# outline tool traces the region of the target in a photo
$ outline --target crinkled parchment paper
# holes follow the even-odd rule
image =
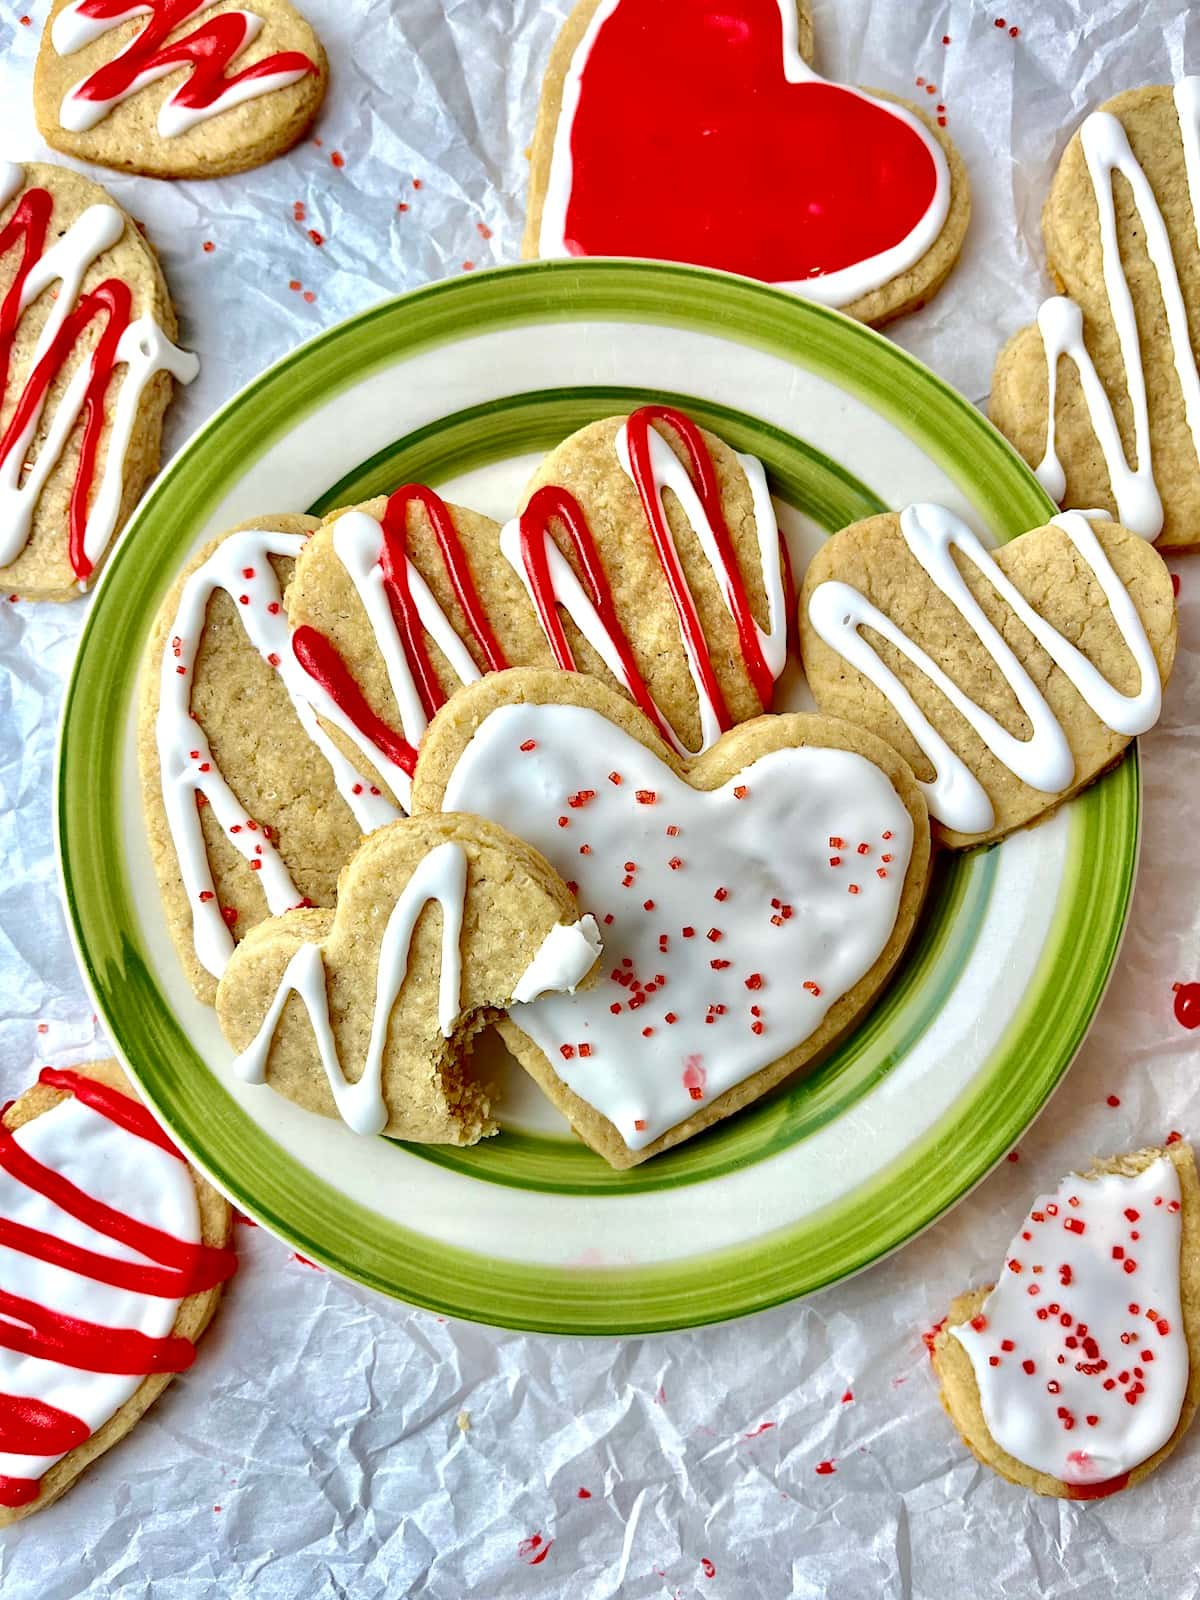
[[[941,1414],[920,1336],[956,1290],[989,1274],[1031,1195],[1089,1156],[1200,1128],[1196,1042],[1173,1017],[1173,983],[1200,979],[1200,735],[1186,708],[1200,702],[1200,561],[1180,560],[1182,651],[1161,727],[1142,742],[1147,808],[1141,878],[1117,976],[1070,1077],[1018,1151],[953,1214],[886,1264],[812,1299],[737,1324],[654,1339],[601,1342],[518,1336],[454,1323],[383,1300],[301,1263],[259,1229],[239,1228],[244,1266],[197,1361],[129,1440],[56,1507],[0,1536],[2,1600],[102,1597],[339,1597],[717,1597],[1060,1596],[1171,1597],[1197,1593],[1200,1429],[1146,1487],[1087,1507],[1028,1498],[975,1465]],[[333,61],[333,88],[314,140],[262,170],[204,185],[98,176],[146,226],[163,255],[188,347],[200,352],[204,374],[173,408],[168,443],[173,449],[244,381],[303,338],[391,292],[518,256],[528,144],[542,65],[568,0],[303,0]],[[1056,160],[1079,117],[1115,90],[1200,69],[1200,11],[1186,0],[1007,0],[1002,6],[899,0],[817,0],[819,64],[830,74],[941,103],[971,171],[976,211],[964,258],[943,294],[893,333],[975,401],[985,398],[995,350],[1046,293],[1036,219]],[[86,603],[60,607],[0,603],[0,1099],[20,1091],[40,1061],[83,1057],[104,1047],[68,947],[52,863],[51,784],[56,715]],[[29,109],[32,66],[46,0],[0,3],[0,151],[15,158],[44,156]]]

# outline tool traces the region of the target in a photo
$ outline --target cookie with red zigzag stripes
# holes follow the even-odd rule
[[[188,1368],[235,1265],[230,1205],[182,1157],[141,1102],[116,1062],[104,1061],[67,1070],[43,1069],[38,1081],[0,1114],[0,1434],[0,1528],[54,1503],[89,1465],[130,1431],[177,1373]]]
[[[45,27],[35,69],[34,100],[38,127],[50,146],[80,159],[151,176],[199,178],[235,173],[260,165],[293,146],[311,125],[327,90],[328,60],[314,31],[286,0],[253,0],[246,9],[230,0],[56,0]]]

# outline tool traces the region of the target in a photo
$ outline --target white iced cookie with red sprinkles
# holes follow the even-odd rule
[[[1191,1148],[1178,1144],[1120,1158],[1085,1176],[1069,1175],[1051,1195],[1038,1197],[1014,1239],[995,1287],[958,1298],[932,1348],[945,1406],[973,1453],[1004,1476],[1039,1492],[1076,1500],[1115,1494],[1153,1469],[1174,1446],[1194,1414],[1200,1382],[1196,1321],[1200,1278],[1196,1232],[1200,1193]]]
[[[595,916],[605,943],[601,981],[579,994],[554,994],[511,1008],[502,1030],[517,1056],[590,1146],[617,1168],[643,1161],[756,1099],[838,1035],[876,994],[907,940],[926,885],[930,851],[927,813],[911,770],[881,741],[832,719],[798,716],[763,717],[723,735],[701,758],[685,763],[628,700],[586,676],[526,668],[492,676],[457,693],[430,725],[414,778],[414,809],[476,812],[519,834],[548,860],[573,889],[580,912]]]

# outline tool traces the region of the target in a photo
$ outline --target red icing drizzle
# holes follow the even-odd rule
[[[1068,1498],[1075,1500],[1090,1500],[1103,1498],[1121,1491],[1128,1485],[1130,1474],[1126,1472],[1115,1477],[1099,1482],[1088,1484],[1072,1484],[1068,1486]]]
[[[212,18],[182,38],[168,44],[168,37],[198,11],[207,9],[210,0],[142,0],[150,15],[139,33],[113,59],[96,70],[72,91],[74,98],[91,101],[116,101],[127,94],[141,75],[177,64],[191,65],[193,71],[172,97],[179,106],[196,110],[208,108],[233,85],[286,72],[317,73],[316,64],[299,50],[273,53],[227,78],[224,70],[250,39],[250,23],[239,12],[225,12]],[[129,0],[84,0],[77,14],[96,21],[121,19],[133,11]]]
[[[83,430],[68,514],[68,551],[72,569],[81,581],[93,571],[84,549],[88,504],[95,475],[98,446],[104,423],[104,400],[116,363],[117,346],[130,321],[132,298],[128,284],[110,277],[79,299],[28,379],[0,443],[0,461],[4,461],[43,403],[72,348],[95,316],[106,315],[106,324],[91,357],[90,373],[82,408]],[[22,241],[22,258],[0,311],[0,403],[6,396],[13,343],[22,318],[21,297],[30,272],[43,255],[54,204],[52,195],[44,189],[30,189],[24,194],[0,236],[0,258]]]
[[[183,1241],[104,1204],[28,1154],[0,1124],[0,1168],[91,1228],[141,1252],[159,1265],[147,1266],[111,1258],[8,1219],[0,1219],[0,1245],[98,1281],[148,1295],[180,1300],[229,1278],[237,1267],[234,1251]],[[196,1354],[191,1340],[173,1336],[154,1338],[130,1329],[117,1329],[58,1312],[0,1288],[0,1346],[85,1371],[134,1375],[183,1371]],[[37,1399],[0,1394],[0,1449],[11,1454],[42,1456],[65,1453],[88,1438],[91,1430],[79,1419]],[[116,1089],[80,1074],[46,1068],[38,1081],[75,1097],[133,1137],[140,1137],[182,1159],[144,1107]],[[38,1481],[0,1475],[0,1505],[20,1506],[37,1498]]]
[[[715,464],[698,426],[684,414],[667,406],[647,406],[630,416],[626,431],[631,469],[685,644],[694,662],[704,693],[722,730],[732,725],[693,598],[675,548],[652,471],[650,428],[655,421],[669,425],[685,448],[689,475],[712,529],[721,565],[719,578],[737,628],[744,664],[765,711],[771,708],[775,681],[764,657],[745,585],[726,524]],[[557,518],[570,540],[580,566],[583,585],[610,640],[630,695],[668,741],[669,731],[636,664],[630,642],[619,621],[611,589],[585,515],[575,498],[564,488],[547,485],[536,492],[520,517],[521,553],[537,613],[558,667],[572,671],[577,669],[558,611],[547,551],[550,523]],[[794,592],[783,543],[780,547],[789,598]]]
[[[782,26],[778,0],[698,0],[680,20],[678,0],[623,0],[596,37],[580,78],[580,98],[571,130],[572,183],[566,212],[565,247],[574,255],[628,255],[699,263],[775,282],[796,282],[839,270],[893,248],[910,235],[935,199],[937,172],[929,149],[918,133],[879,102],[817,79],[789,84],[782,71]]]
[[[397,631],[427,717],[433,716],[445,699],[424,640],[424,631],[411,589],[407,548],[407,521],[409,504],[418,503],[426,511],[454,593],[488,670],[502,670],[508,665],[490,623],[471,574],[467,556],[445,502],[427,486],[409,483],[390,495],[381,525],[383,537],[380,561],[385,589]],[[293,633],[292,644],[297,660],[351,721],[392,763],[411,776],[415,769],[417,749],[373,712],[353,674],[332,642],[312,626],[301,626]]]

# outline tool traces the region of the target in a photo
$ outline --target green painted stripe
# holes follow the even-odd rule
[[[122,745],[141,652],[158,602],[219,499],[297,419],[372,372],[417,353],[497,328],[585,319],[694,329],[766,350],[839,385],[909,434],[959,485],[998,538],[1044,521],[1051,508],[1032,476],[978,413],[896,347],[847,319],[765,287],[703,271],[648,263],[535,263],[434,286],[372,310],[295,351],[228,404],[160,478],[116,551],[94,599],[66,699],[57,790],[59,842],[66,904],[81,961],[112,1038],[183,1143],[241,1205],[306,1255],[381,1290],[449,1314],[559,1332],[628,1333],[707,1322],[755,1310],[833,1281],[896,1247],[952,1203],[1002,1156],[1059,1081],[1100,998],[1116,951],[1133,881],[1139,812],[1137,759],[1128,760],[1071,808],[1071,851],[1056,921],[1037,971],[998,1048],[948,1115],[889,1169],[822,1214],[730,1251],[637,1270],[573,1270],[499,1260],[450,1249],[355,1204],[309,1173],[246,1117],[197,1056],[149,969],[131,902],[120,821],[139,796],[121,792]],[[951,982],[954,941],[985,902],[995,861],[981,854],[953,869],[946,900],[928,921],[928,977],[910,956],[879,1009],[855,1036],[905,1049],[902,1027],[920,1019],[936,973]],[[402,441],[406,475],[435,477],[497,447],[484,406],[454,419]],[[804,1137],[809,1116],[838,1115],[839,1071],[832,1060],[808,1080],[791,1137]],[[814,482],[814,453],[779,431],[764,449],[776,481]],[[502,399],[496,414],[532,427],[537,395]],[[547,390],[546,408],[571,407],[572,395]],[[762,1113],[787,1124],[786,1097]],[[593,390],[578,397],[584,410],[603,398]]]

